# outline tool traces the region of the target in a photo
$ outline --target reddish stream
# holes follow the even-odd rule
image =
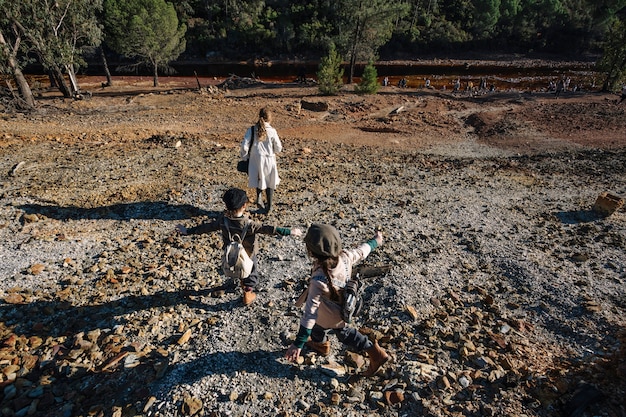
[[[546,91],[550,82],[570,78],[569,90],[599,91],[602,81],[602,76],[593,70],[593,64],[565,64],[518,66],[514,64],[422,64],[418,63],[398,64],[394,63],[377,65],[379,83],[382,85],[384,78],[388,78],[389,86],[398,86],[401,79],[405,79],[407,89],[424,88],[428,79],[431,89],[441,91],[453,91],[457,79],[460,84],[460,91],[465,91],[470,82],[475,89],[479,89],[482,81],[487,91],[493,86],[497,91]],[[165,84],[170,80],[182,81],[191,88],[200,85],[218,84],[231,75],[243,77],[257,77],[266,83],[294,83],[298,75],[303,73],[308,80],[315,80],[317,68],[315,64],[298,65],[289,63],[275,64],[232,63],[210,65],[199,63],[176,67],[177,74],[173,77],[160,76],[159,81]],[[79,83],[105,81],[104,72],[96,66],[90,66],[86,74],[79,75]],[[34,75],[29,77],[32,89],[50,86],[48,76]],[[115,79],[151,81],[151,76],[146,74],[121,74],[114,74]],[[361,78],[355,77],[352,82],[358,83]],[[363,68],[357,68],[359,75]]]

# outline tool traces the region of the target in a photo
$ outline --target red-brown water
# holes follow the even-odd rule
[[[502,65],[498,64],[430,64],[412,63],[398,64],[394,63],[377,65],[379,83],[383,85],[383,80],[387,78],[390,86],[398,86],[401,79],[405,79],[407,89],[424,88],[429,79],[431,89],[439,91],[453,91],[458,79],[461,91],[465,91],[470,84],[477,90],[483,85],[486,92],[491,88],[501,91],[515,90],[520,91],[546,91],[550,82],[561,79],[570,79],[569,90],[597,91],[602,83],[601,74],[595,72],[591,64],[577,64],[529,65],[517,66],[513,64]],[[303,71],[307,79],[316,79],[317,64],[311,63],[304,64],[286,63],[275,64],[265,63],[244,63],[212,64],[201,63],[176,66],[175,79],[188,78],[190,87],[197,85],[196,78],[200,81],[201,85],[216,84],[233,74],[242,77],[256,77],[265,82],[282,83],[293,83]],[[90,66],[81,77],[92,79],[100,75],[105,82],[104,73],[97,66]],[[47,76],[29,76],[30,80],[39,86],[50,85]],[[116,78],[140,78],[151,81],[151,75],[125,74],[116,74]],[[165,81],[170,77],[160,76],[160,81]],[[363,67],[358,67],[356,71],[359,75]],[[353,82],[358,83],[361,79],[354,77]]]
[[[491,85],[498,90],[542,91],[547,89],[551,80],[555,82],[561,79],[570,79],[569,89],[596,90],[602,82],[601,75],[594,71],[592,63],[562,63],[544,62],[535,64],[525,63],[518,65],[514,63],[471,63],[447,62],[442,61],[434,63],[411,62],[401,63],[380,63],[376,65],[380,84],[386,76],[391,86],[398,86],[399,81],[404,78],[407,88],[423,88],[429,79],[431,88],[438,90],[453,90],[457,78],[464,92],[469,82],[479,89],[482,79],[487,90]],[[316,79],[317,63],[306,63],[302,64],[290,63],[255,62],[251,63],[199,65],[194,70],[197,75],[220,76],[226,77],[231,74],[246,77],[252,76],[258,77],[267,82],[293,82],[302,72],[307,78]],[[193,65],[177,68],[180,75],[186,75]],[[361,75],[364,66],[357,66],[354,74]],[[357,83],[361,80],[356,76],[352,81]],[[349,71],[345,67],[344,75]]]

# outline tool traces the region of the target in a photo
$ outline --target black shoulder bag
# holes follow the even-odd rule
[[[249,169],[249,159],[253,144],[255,139],[256,133],[256,124],[251,127],[252,131],[252,136],[249,147],[248,154],[248,159],[246,160],[242,160],[238,161],[237,166],[237,171],[245,173],[248,173]]]

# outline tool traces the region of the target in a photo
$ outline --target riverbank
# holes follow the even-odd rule
[[[573,79],[590,91],[597,89],[597,85],[601,83],[602,76],[594,71],[595,62],[590,58],[586,60],[565,60],[555,57],[550,58],[500,54],[461,58],[437,58],[402,60],[382,60],[374,63],[381,81],[384,77],[388,77],[394,86],[402,77],[407,79],[409,88],[422,87],[426,78],[431,78],[437,88],[453,86],[453,79],[461,79],[464,83],[472,79],[477,85],[482,77],[499,88],[513,88],[534,90],[547,87],[549,81],[564,78]],[[302,73],[309,78],[316,78],[319,62],[312,60],[291,60],[252,59],[244,61],[202,60],[171,63],[177,77],[225,78],[233,74],[244,77],[257,77],[272,82],[286,82],[293,81]],[[104,74],[104,68],[93,63],[85,70],[85,75]],[[366,63],[359,63],[354,70],[358,80]],[[109,68],[115,68],[121,65],[112,63]],[[345,66],[344,73],[348,74],[349,67]],[[123,72],[114,75],[123,76]],[[144,76],[152,75],[147,72]]]

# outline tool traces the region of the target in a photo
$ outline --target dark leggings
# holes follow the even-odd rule
[[[255,255],[252,259],[253,263],[253,267],[250,275],[242,280],[241,284],[245,287],[250,287],[253,289],[257,286],[258,282],[258,265],[257,258]]]
[[[318,342],[324,342],[327,340],[328,332],[334,332],[340,342],[347,346],[352,350],[356,352],[360,352],[371,348],[373,344],[368,337],[362,334],[356,329],[348,326],[337,329],[325,329],[315,324],[312,330],[311,340]]]

